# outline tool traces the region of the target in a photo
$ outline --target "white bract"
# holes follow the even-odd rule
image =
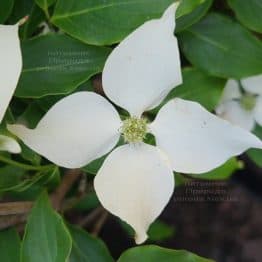
[[[243,79],[239,81],[231,79],[227,81],[226,85],[224,90],[219,104],[216,109],[216,113],[223,118],[245,129],[250,131],[255,127],[256,123],[262,126],[262,74]]]
[[[22,68],[22,59],[20,47],[20,43],[18,33],[19,23],[15,25],[0,25],[0,81],[0,124],[3,119],[4,115],[12,97],[18,82],[19,78]],[[19,153],[21,150],[19,144],[12,138],[8,137],[4,135],[0,135],[0,151],[8,151],[12,153]]]
[[[240,154],[245,150],[251,147],[262,148],[262,142],[252,134],[221,119],[211,114],[198,104],[177,98],[163,106],[153,123],[148,123],[142,116],[144,112],[158,106],[170,90],[182,83],[180,60],[177,40],[174,36],[175,22],[174,15],[178,4],[172,4],[160,19],[148,21],[133,32],[116,47],[109,57],[105,65],[103,73],[103,85],[106,95],[116,104],[129,112],[130,117],[122,122],[115,108],[103,97],[91,92],[79,92],[71,95],[61,100],[50,109],[33,131],[21,125],[10,125],[8,129],[22,139],[24,143],[58,165],[69,168],[79,168],[104,155],[114,148],[122,133],[127,144],[120,146],[109,154],[95,178],[94,185],[98,198],[106,209],[132,226],[136,232],[136,242],[140,244],[146,240],[148,227],[160,214],[168,202],[174,190],[174,180],[173,171],[188,173],[199,173],[206,172],[217,167],[233,156]],[[148,131],[156,137],[156,147],[144,143],[143,139]]]

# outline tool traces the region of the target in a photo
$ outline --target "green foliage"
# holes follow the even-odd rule
[[[16,92],[16,96],[21,97],[32,97],[37,98],[49,95],[67,94],[71,92],[84,82],[86,82],[93,75],[101,72],[106,59],[110,52],[110,49],[102,47],[96,47],[83,44],[78,41],[64,35],[46,35],[24,42],[22,46],[23,58],[23,70]],[[36,88],[35,82],[38,83]]]
[[[252,30],[262,33],[262,21],[261,17],[262,9],[262,4],[261,0],[250,0],[246,1],[240,0],[228,0],[228,2],[229,6],[233,9],[236,14],[237,17],[242,24],[246,26]]]
[[[262,72],[262,43],[246,29],[226,16],[215,13],[212,13],[198,23],[187,29],[180,34],[179,37],[183,52],[192,64],[212,75],[220,77],[240,79],[249,76],[259,74]]]
[[[12,229],[11,227],[11,229],[0,231],[0,247],[1,261],[6,262],[19,262],[20,246],[20,239],[18,234],[15,229]]]
[[[175,228],[159,220],[157,220],[151,225],[148,232],[149,240],[157,242],[166,240],[170,238],[175,234]]]
[[[200,20],[207,12],[211,6],[213,2],[213,0],[204,0],[206,1],[202,1],[200,5],[196,7],[193,11],[183,16],[178,18],[176,22],[177,23],[176,27],[176,31],[177,33],[182,31],[189,27]]]
[[[160,220],[155,220],[150,226],[148,232],[148,241],[153,242],[159,242],[164,241],[172,237],[175,233],[175,228],[172,226],[165,223]],[[133,238],[135,234],[134,230],[128,224],[123,221],[119,220],[119,222],[121,226],[129,236],[131,238]]]
[[[243,168],[243,164],[235,158],[229,159],[226,163],[219,167],[209,172],[203,174],[195,175],[190,175],[198,179],[220,180],[224,180],[229,178],[233,173],[239,169]]]
[[[206,2],[208,0],[180,0],[177,2],[180,2],[176,14],[176,19],[180,19],[179,18],[190,13],[196,8],[200,5]]]
[[[56,0],[35,0],[35,1],[39,6],[41,8],[46,12],[48,12],[48,8],[56,2]]]
[[[39,24],[44,21],[44,14],[39,7],[35,4],[34,0],[15,0],[15,1],[12,13],[9,19],[9,23],[13,24],[17,23],[20,19],[28,15],[29,16],[29,20],[20,28],[20,35],[22,40],[32,37],[33,33],[36,31]]]
[[[44,191],[39,197],[36,202],[29,216],[27,225],[26,226],[24,238],[22,243],[21,258],[21,262],[65,262],[68,258],[71,250],[72,242],[70,235],[64,223],[62,218],[54,211],[50,205],[49,201],[48,196]]]
[[[34,128],[47,110],[63,97],[78,91],[95,91],[103,94],[102,88],[95,85],[95,80],[99,80],[106,60],[113,48],[131,32],[146,21],[160,17],[164,10],[175,0],[85,0],[2,0],[0,10],[0,24],[15,24],[22,18],[29,14],[29,20],[19,28],[23,60],[23,71],[14,97],[0,126],[0,133],[10,135],[6,128],[6,123],[24,123],[30,128]],[[171,99],[177,97],[198,102],[212,113],[217,105],[226,82],[228,78],[241,78],[262,73],[262,45],[260,33],[262,33],[262,6],[260,0],[226,0],[226,8],[217,8],[219,1],[207,0],[181,0],[176,16],[176,33],[180,46],[182,65],[183,83],[171,91],[160,106],[148,113],[146,117],[153,120],[160,107]],[[19,141],[22,151],[18,156],[0,151],[0,191],[1,201],[16,201],[33,200],[35,204],[29,215],[22,242],[14,229],[0,231],[0,260],[6,262],[114,262],[113,258],[102,240],[77,227],[64,223],[63,219],[52,207],[46,190],[51,193],[60,185],[64,170],[52,164]],[[73,221],[79,215],[87,215],[100,205],[99,201],[92,187],[93,180],[107,156],[103,156],[81,169],[86,174],[85,181],[88,185],[80,194],[79,185],[75,183],[65,197],[63,204],[68,205],[73,214]],[[156,262],[160,261],[199,262],[212,262],[187,251],[166,249],[151,245],[126,250],[117,262]],[[185,176],[181,174],[175,174],[176,187],[192,179],[223,180],[229,179],[234,172],[245,167],[244,163],[233,157],[223,165],[205,174]],[[149,228],[149,242],[159,242],[167,240],[175,234],[175,228],[157,219]],[[262,167],[262,151],[253,149],[248,151],[248,155],[258,167]],[[123,227],[132,239],[135,233],[129,226],[123,223]],[[153,135],[146,137],[146,142],[154,146],[155,140]],[[254,133],[262,139],[262,127],[257,126]],[[127,117],[127,113],[117,108],[123,120]],[[50,32],[43,35],[43,26],[47,26]],[[115,233],[113,241],[120,241]],[[118,145],[124,144],[121,139]]]
[[[67,33],[85,43],[97,45],[107,45],[120,42],[124,38],[136,28],[147,20],[160,17],[163,12],[174,0],[146,0],[134,1],[126,0],[118,1],[110,0],[106,2],[102,0],[94,1],[84,1],[64,0],[58,0],[52,20],[53,23]],[[199,4],[203,2],[203,0],[183,0],[180,9],[178,12],[178,17],[189,13]]]
[[[1,1],[0,16],[0,23],[6,22],[4,21],[7,19],[11,12],[14,4],[14,0],[3,0],[5,1]]]
[[[162,248],[152,245],[148,245],[150,246],[145,246],[133,248],[126,251],[122,254],[118,261],[119,262],[146,262],[144,261],[151,262],[160,262],[158,261],[173,262],[177,261],[180,262],[212,262],[212,260],[202,258],[192,253],[182,250],[174,250]]]
[[[0,192],[6,191],[13,187],[17,185],[21,182],[21,178],[25,175],[25,171],[24,170],[14,166],[10,165],[6,165],[0,168]]]
[[[215,77],[210,76],[207,74],[195,68],[186,68],[182,71],[183,77],[183,84],[175,88],[168,94],[163,103],[157,108],[151,111],[155,115],[161,107],[168,101],[177,97],[198,102],[208,110],[210,111],[214,110],[217,105],[219,100],[225,84],[225,80]]]
[[[128,0],[118,1],[110,0],[106,2],[102,0],[94,1],[84,1],[64,0],[58,0],[52,20],[54,24],[72,36],[88,44],[101,45],[107,45],[119,42],[137,27],[147,20],[153,18],[160,16],[167,6],[173,2],[173,0],[150,0],[132,1]]]
[[[105,245],[101,240],[94,237],[90,235],[86,232],[77,227],[69,226],[69,228],[72,238],[73,242],[72,249],[69,260],[69,262],[112,262],[114,261],[110,254]]]

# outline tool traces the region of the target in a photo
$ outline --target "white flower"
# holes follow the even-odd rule
[[[234,124],[239,126],[250,131],[254,128],[256,123],[262,126],[262,75],[257,75],[237,81],[232,79],[228,80],[224,89],[219,105],[216,110],[217,115],[218,115]]]
[[[262,142],[252,134],[225,121],[211,114],[197,103],[183,100],[177,98],[169,102],[161,109],[153,123],[149,124],[141,117],[142,113],[159,105],[171,89],[181,83],[181,73],[179,53],[177,41],[173,34],[175,27],[174,14],[178,4],[174,4],[166,10],[161,19],[148,21],[131,34],[112,52],[107,61],[103,73],[103,85],[106,95],[116,104],[130,112],[130,117],[122,122],[116,110],[104,97],[91,92],[81,92],[73,94],[61,100],[50,109],[34,130],[29,129],[21,125],[11,125],[8,129],[19,137],[30,147],[58,165],[69,168],[79,168],[104,155],[112,150],[118,142],[121,132],[128,143],[117,148],[109,154],[95,178],[94,185],[99,199],[105,208],[132,226],[136,232],[136,242],[140,244],[146,240],[147,236],[146,232],[150,224],[157,218],[164,208],[172,195],[174,188],[174,182],[173,171],[188,173],[199,173],[206,172],[217,167],[233,156],[240,154],[249,147],[262,148]],[[152,133],[156,139],[156,147],[146,144],[142,141],[146,132]]]
[[[0,25],[0,73],[1,71],[0,80],[0,123],[2,122],[4,115],[12,97],[19,79],[20,74],[22,69],[22,59],[20,47],[20,43],[18,34],[19,22],[15,25]],[[19,144],[12,138],[4,135],[0,135],[0,151],[8,151],[11,153],[19,153],[21,150]]]

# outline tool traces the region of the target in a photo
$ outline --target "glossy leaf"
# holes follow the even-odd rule
[[[183,70],[183,84],[176,88],[171,91],[166,100],[170,100],[176,97],[179,97],[184,99],[196,101],[202,105],[207,109],[211,111],[216,107],[222,93],[225,82],[225,80],[218,78],[210,76],[199,70],[195,68],[187,68]]]
[[[198,6],[191,12],[177,19],[176,31],[177,33],[182,31],[194,24],[196,23],[207,13],[213,2],[213,0],[207,0],[202,3],[202,4]]]
[[[91,163],[86,166],[82,168],[83,171],[88,173],[91,174],[95,175],[98,171],[102,165],[105,160],[107,156],[108,155],[104,156],[91,162]]]
[[[15,186],[20,183],[25,172],[24,170],[10,165],[6,165],[6,166],[0,168],[0,192],[7,191],[11,188]]]
[[[62,219],[52,208],[49,202],[48,196],[45,192],[40,195],[35,204],[29,216],[22,245],[21,258],[21,262],[65,262],[68,258],[70,253],[72,242],[70,235]]]
[[[152,241],[162,241],[166,240],[170,238],[174,235],[175,231],[174,227],[163,222],[159,220],[156,220],[150,227],[148,233],[149,239]]]
[[[19,258],[20,252],[20,239],[18,234],[13,228],[6,230],[0,232],[0,247],[1,261],[6,262],[19,262],[20,260],[20,256]]]
[[[242,26],[225,16],[215,13],[211,13],[204,19],[181,33],[179,38],[180,40],[183,52],[190,62],[200,69],[205,71],[212,75],[228,78],[234,78],[238,79],[253,75],[260,74],[262,70],[262,43]]]
[[[146,262],[144,261],[151,262],[160,262],[158,261],[173,262],[177,261],[180,262],[211,262],[213,261],[205,258],[202,258],[190,252],[182,250],[174,250],[163,248],[157,246],[151,245],[147,246],[145,246],[133,248],[126,251],[122,254],[118,261],[119,262]]]
[[[34,3],[32,3],[32,4],[29,14],[28,12],[29,17],[28,21],[21,27],[21,32],[22,40],[28,39],[28,38],[32,37],[35,32],[36,32],[38,27],[44,20],[45,15],[44,14],[42,10]]]
[[[262,21],[261,17],[262,11],[262,1],[260,0],[250,0],[246,1],[240,0],[228,0],[228,2],[229,6],[233,9],[238,19],[242,24],[246,26],[252,30],[262,33]]]
[[[35,0],[35,1],[39,7],[43,9],[45,11],[47,11],[49,7],[50,6],[56,2],[56,0]]]
[[[14,0],[3,0],[5,1],[1,1],[0,16],[0,24],[4,23],[10,14],[12,10],[14,4]]]
[[[35,4],[34,0],[15,0],[15,1],[12,13],[8,21],[12,24],[13,24],[17,23],[20,19],[28,15],[29,17],[28,21],[25,23],[20,27],[20,31],[21,39],[26,39],[31,36],[32,36],[35,31],[36,31],[37,27],[44,19],[44,14],[40,8]]]
[[[176,18],[179,18],[190,13],[196,8],[200,5],[207,1],[208,0],[179,0],[180,2],[176,15]]]
[[[83,44],[78,41],[64,35],[46,35],[24,42],[22,46],[23,60],[23,70],[15,95],[19,97],[30,97],[37,98],[49,95],[67,94],[71,92],[96,73],[101,72],[105,61],[110,51],[110,49],[102,47],[94,47]]]
[[[195,68],[186,68],[182,71],[183,79],[183,84],[177,87],[170,92],[162,104],[157,108],[151,111],[155,115],[161,107],[170,100],[174,98],[179,97],[188,100],[196,101],[202,105],[211,112],[217,105],[219,100],[225,84],[225,80],[207,75],[207,74]]]
[[[110,254],[105,245],[101,240],[94,237],[89,234],[83,230],[76,227],[70,226],[69,229],[72,237],[73,243],[71,254],[69,260],[69,262],[112,262],[114,261]]]
[[[167,7],[175,1],[173,0],[143,0],[137,1],[127,0],[117,1],[113,0],[103,1],[104,0],[90,1],[58,0],[52,20],[53,23],[61,29],[72,36],[88,44],[101,45],[107,45],[119,42],[135,29],[146,21],[155,18],[159,18]],[[178,11],[178,17],[186,14],[190,12],[199,4],[203,2],[203,0],[184,0],[181,5]]]

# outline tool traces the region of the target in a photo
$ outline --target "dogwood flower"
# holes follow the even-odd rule
[[[4,115],[12,97],[18,82],[19,78],[22,68],[22,59],[20,47],[20,43],[18,34],[18,30],[19,26],[23,20],[15,25],[0,25],[0,73],[1,71],[0,80],[0,123],[2,122]],[[21,150],[19,144],[12,138],[5,135],[0,135],[0,151],[8,151],[11,153],[19,153]]]
[[[262,74],[243,79],[239,81],[232,79],[228,80],[225,87],[219,104],[216,110],[217,115],[218,115],[234,124],[238,125],[241,127],[250,131],[254,128],[256,123],[262,126]]]
[[[116,109],[103,97],[92,92],[81,92],[75,93],[61,100],[52,107],[33,130],[21,125],[10,125],[8,129],[22,139],[24,143],[58,165],[69,168],[80,168],[111,151],[116,145],[122,134],[127,143],[113,150],[108,156],[95,177],[94,184],[97,195],[103,206],[113,214],[119,217],[133,227],[136,233],[136,243],[140,244],[146,240],[148,227],[160,214],[168,202],[174,190],[174,180],[173,171],[188,173],[199,173],[206,172],[217,167],[233,156],[240,154],[249,147],[262,148],[262,142],[252,134],[221,119],[210,113],[197,103],[177,98],[164,105],[153,122],[149,124],[143,117],[143,113],[159,105],[170,90],[182,82],[180,60],[177,40],[173,33],[175,28],[175,20],[174,15],[178,4],[174,4],[168,8],[160,19],[148,21],[133,32],[116,47],[107,60],[103,72],[103,86],[105,93],[114,103],[128,111],[130,115],[126,120],[122,121]],[[156,147],[143,142],[146,133],[152,133],[156,139]]]

